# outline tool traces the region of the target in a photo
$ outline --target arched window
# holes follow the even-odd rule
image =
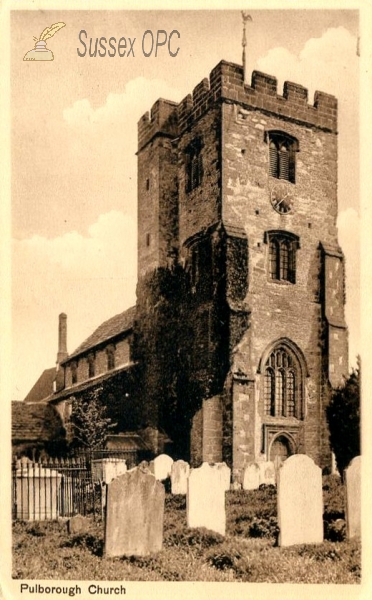
[[[269,145],[269,173],[271,177],[273,177],[295,183],[295,165],[296,153],[298,150],[298,142],[295,138],[284,132],[278,131],[271,131],[266,134]]]
[[[283,344],[279,344],[270,354],[266,361],[264,369],[264,382],[263,386],[264,398],[264,413],[269,416],[276,417],[291,417],[302,418],[302,384],[301,367],[299,361],[294,352]]]
[[[299,240],[297,236],[288,232],[282,231],[273,231],[265,233],[265,241],[269,241],[269,273],[270,279],[278,281],[286,281],[292,283],[296,283],[296,252],[299,246]]]

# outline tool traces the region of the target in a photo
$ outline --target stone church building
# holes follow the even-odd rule
[[[331,391],[348,371],[348,335],[344,315],[344,257],[337,240],[337,100],[331,95],[316,91],[313,104],[309,103],[306,88],[286,81],[281,96],[275,78],[254,70],[250,84],[245,83],[242,66],[223,61],[179,104],[160,98],[138,123],[138,269],[137,306],[105,323],[69,357],[62,338],[59,383],[46,399],[64,411],[74,393],[120,373],[125,375],[119,409],[131,415],[141,405],[139,422],[122,423],[122,431],[136,429],[151,442],[155,453],[161,451],[159,433],[173,443],[184,435],[183,454],[193,465],[224,460],[232,467],[234,478],[238,480],[246,463],[305,453],[325,470],[332,465],[325,411]],[[182,433],[174,423],[183,421]],[[169,381],[165,390],[162,372]]]

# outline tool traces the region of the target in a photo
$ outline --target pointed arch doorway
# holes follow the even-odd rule
[[[288,437],[284,434],[279,434],[273,441],[270,448],[270,453],[269,460],[275,463],[279,462],[283,462],[290,456],[294,453],[293,450],[292,445]]]

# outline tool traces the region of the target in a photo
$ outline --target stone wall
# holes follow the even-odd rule
[[[64,367],[66,380],[65,381],[65,388],[72,387],[72,371],[71,364],[74,363],[77,365],[77,384],[81,383],[89,379],[89,361],[88,357],[92,354],[94,361],[95,377],[103,374],[108,371],[107,352],[107,346],[102,346],[104,347],[95,348],[93,354],[89,352],[68,362]],[[130,340],[128,337],[125,339],[120,339],[113,344],[115,356],[115,368],[126,365],[130,362]],[[111,339],[107,345],[111,345]]]
[[[193,245],[200,235],[212,238],[211,272],[214,278],[209,296],[191,296],[188,321],[198,353],[194,358],[194,376],[205,389],[203,409],[194,414],[191,431],[191,453],[193,463],[216,456],[230,457],[236,479],[247,462],[269,458],[270,445],[281,431],[287,431],[292,452],[305,452],[323,467],[328,465],[330,457],[324,410],[328,402],[329,382],[336,386],[347,368],[347,331],[344,320],[343,265],[337,239],[337,100],[332,96],[316,91],[313,104],[308,104],[308,91],[300,85],[285,81],[282,95],[278,94],[276,78],[254,71],[250,85],[244,84],[242,67],[223,61],[180,104],[159,100],[139,122],[139,255],[140,273],[147,267],[161,266],[170,247],[179,244],[179,261],[188,270]],[[262,375],[267,357],[279,339],[298,357],[302,382],[295,393],[302,395],[303,405],[300,417],[272,417],[264,414]],[[289,232],[297,240],[295,281],[276,281],[269,277],[269,231]],[[270,176],[269,161],[270,135],[272,131],[285,133],[295,141],[295,176],[291,181]],[[186,185],[187,159],[192,145],[198,143],[202,167],[202,181],[191,190]],[[272,202],[278,187],[291,202],[292,210],[285,214],[274,210]],[[218,372],[226,376],[230,367],[228,386],[218,379]],[[144,245],[148,231],[154,238],[154,246]],[[208,327],[199,324],[207,313]],[[206,360],[199,353],[205,348]]]

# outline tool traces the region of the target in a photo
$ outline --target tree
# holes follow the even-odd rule
[[[345,381],[344,385],[339,387],[333,392],[331,400],[327,408],[327,417],[329,426],[331,447],[336,457],[337,466],[341,476],[352,459],[360,454],[360,361],[358,358],[358,366]]]
[[[73,445],[79,447],[84,447],[90,450],[93,450],[104,445],[107,436],[111,428],[115,427],[116,425],[107,414],[107,408],[102,403],[100,398],[102,390],[99,387],[79,397],[74,399],[72,408],[71,421],[73,433]]]

